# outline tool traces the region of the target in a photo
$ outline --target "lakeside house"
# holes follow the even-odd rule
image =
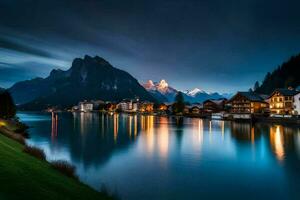
[[[83,102],[79,102],[79,106],[78,107],[79,111],[84,112],[89,112],[93,111],[93,108],[94,106],[92,102],[85,101]]]
[[[139,102],[135,100],[125,99],[124,100],[118,103],[117,105],[117,109],[123,112],[137,112],[138,110],[138,104]]]
[[[233,118],[242,119],[250,119],[252,114],[254,114],[267,113],[269,109],[269,105],[262,96],[254,92],[239,92],[231,98],[227,103],[231,105],[231,111],[230,111],[233,117]]]
[[[189,111],[191,114],[200,114],[202,111],[202,106],[200,105],[192,105]]]
[[[223,98],[219,99],[209,99],[203,102],[203,108],[204,112],[209,113],[217,113],[225,110],[225,105],[227,101],[227,99],[226,98]]]
[[[161,103],[160,105],[159,103],[157,110],[162,112],[166,112],[168,109],[168,105],[163,103]]]
[[[286,115],[290,115],[294,114],[294,96],[300,93],[295,90],[290,88],[288,89],[284,89],[280,88],[282,89],[277,89],[269,96],[270,110],[271,114]]]
[[[126,99],[117,104],[117,109],[122,112],[130,112],[128,113],[143,112],[141,113],[145,112],[150,113],[154,111],[154,103],[145,101],[143,102],[141,102],[137,100],[132,100]]]
[[[296,115],[300,115],[300,91],[295,95],[294,96],[294,109],[293,114]]]
[[[144,113],[144,112],[149,113],[153,112],[154,110],[154,103],[146,101],[142,102],[141,101],[138,105],[138,111]]]

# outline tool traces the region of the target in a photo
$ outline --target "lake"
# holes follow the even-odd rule
[[[300,127],[287,126],[272,124],[256,124],[188,118],[116,114],[111,115],[95,113],[27,113],[23,112],[17,114],[23,122],[30,126],[29,132],[31,137],[27,142],[44,150],[48,160],[65,160],[76,166],[76,171],[81,181],[98,190],[104,185],[111,191],[118,194],[124,200],[141,199],[264,199],[300,199]]]

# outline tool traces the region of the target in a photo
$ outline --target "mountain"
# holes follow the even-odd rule
[[[186,93],[189,97],[190,96],[194,97],[201,93],[206,93],[202,90],[197,88],[192,89],[194,90],[187,90]]]
[[[63,108],[72,106],[76,104],[80,101],[87,100],[100,99],[106,101],[119,101],[126,98],[131,98],[138,97],[142,100],[155,101],[157,100],[151,95],[139,84],[137,80],[128,73],[122,70],[115,68],[108,62],[99,56],[91,57],[86,55],[84,58],[77,58],[73,60],[72,65],[67,71],[59,70],[52,70],[49,76],[45,78],[37,78],[30,80],[19,82],[12,86],[9,90],[11,93],[17,104],[23,104],[21,107],[25,109],[43,109],[51,106],[55,106]]]
[[[150,80],[144,84],[142,84],[147,91],[152,94],[152,96],[162,102],[174,102],[175,97],[178,92],[179,91],[170,86],[169,85],[165,80],[161,80],[160,82],[154,82]],[[196,88],[192,90],[188,90],[182,93],[186,102],[194,103],[198,102],[202,102],[208,99],[215,99],[224,98],[224,96],[219,94],[220,93],[208,93],[204,91],[197,88]]]
[[[217,99],[224,98],[223,96],[218,93],[208,93],[204,91],[197,88],[196,88],[192,90],[188,90],[184,92],[186,95],[185,100],[191,103],[202,102],[208,99]]]
[[[176,95],[178,91],[175,89],[169,86],[167,82],[164,80],[159,81],[161,82],[155,82],[155,83],[151,80],[150,79],[147,83],[143,84],[144,88],[150,93],[157,99],[161,102],[173,102]]]
[[[291,57],[288,61],[282,64],[276,69],[271,73],[269,71],[265,77],[261,85],[260,86],[258,82],[255,83],[254,90],[259,93],[266,94],[271,94],[275,89],[280,88],[286,88],[291,87],[296,88],[300,86],[300,75],[299,77],[300,71],[300,53],[299,55]]]

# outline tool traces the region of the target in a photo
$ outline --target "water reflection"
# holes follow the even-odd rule
[[[58,136],[58,114],[52,112],[51,115],[51,136],[53,140]]]
[[[175,117],[160,117],[148,115],[132,115],[116,114],[110,115],[90,113],[67,113],[51,114],[48,121],[44,115],[22,114],[21,120],[34,128],[30,129],[31,138],[28,142],[44,149],[48,159],[66,159],[77,167],[77,172],[82,181],[98,189],[102,183],[117,189],[118,193],[125,199],[140,199],[146,195],[150,199],[165,199],[167,193],[171,199],[198,198],[203,197],[213,199],[224,197],[233,199],[237,197],[247,199],[249,185],[251,185],[251,190],[274,199],[279,199],[285,197],[287,188],[297,191],[300,181],[299,165],[300,167],[300,128],[296,127],[278,125],[242,123]],[[273,190],[274,194],[265,193],[263,192]],[[236,177],[234,182],[228,181],[232,177]],[[214,188],[220,188],[217,194]],[[37,120],[40,115],[42,120]]]
[[[278,125],[277,125],[270,128],[270,142],[273,150],[278,160],[282,161],[284,158],[285,153],[284,150],[284,144],[283,127]]]

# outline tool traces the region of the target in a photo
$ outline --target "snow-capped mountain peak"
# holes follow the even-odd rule
[[[163,79],[157,84],[157,89],[160,91],[164,93],[168,90],[169,86],[167,82]]]
[[[195,97],[193,96],[195,96],[199,93],[204,93],[206,92],[198,88],[194,88],[193,90],[188,90],[186,93],[187,95]]]
[[[143,87],[148,90],[155,90],[156,89],[155,85],[152,80],[148,80],[144,85],[143,83]]]
[[[166,80],[162,79],[162,80],[158,82],[154,82],[150,80],[144,84],[143,85],[145,89],[149,92],[157,99],[162,102],[174,102],[175,97],[178,92],[179,91],[173,88],[168,84]],[[186,101],[191,103],[198,102],[202,102],[208,99],[218,99],[223,97],[223,96],[217,93],[208,93],[198,88],[193,89],[185,91],[183,95],[184,95],[185,102]]]

